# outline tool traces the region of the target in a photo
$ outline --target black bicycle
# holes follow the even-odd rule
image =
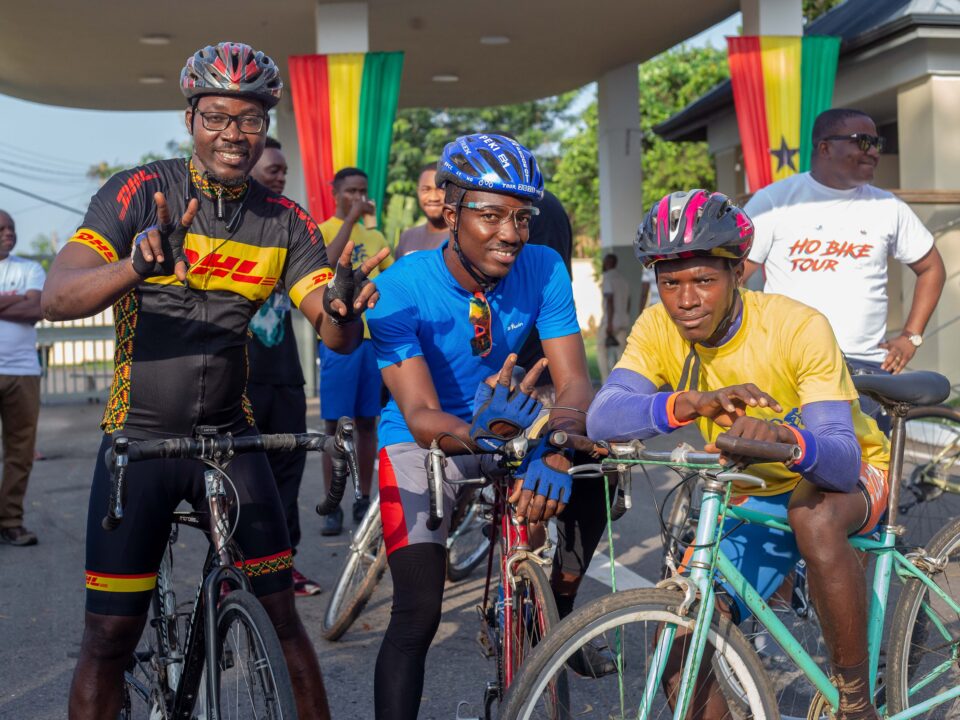
[[[281,645],[267,613],[252,592],[246,575],[235,565],[243,558],[232,539],[237,514],[236,492],[226,470],[232,458],[241,453],[274,450],[287,451],[302,450],[327,452],[333,462],[332,489],[316,511],[326,515],[338,508],[349,477],[357,488],[358,468],[353,439],[353,421],[342,417],[334,434],[281,434],[238,437],[217,433],[215,428],[197,428],[196,437],[138,441],[115,437],[107,459],[114,472],[109,507],[102,524],[107,531],[116,528],[122,520],[127,467],[130,462],[163,458],[197,459],[209,467],[204,473],[207,511],[177,511],[172,516],[173,529],[158,572],[156,588],[151,602],[149,623],[125,673],[123,720],[144,717],[154,720],[244,718],[288,719],[297,717],[294,696]],[[180,524],[206,531],[210,545],[192,609],[182,608],[175,597],[172,580],[172,550]]]

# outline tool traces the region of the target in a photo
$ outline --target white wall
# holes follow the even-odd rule
[[[572,263],[572,270],[573,278],[572,283],[578,321],[581,329],[588,329],[592,323],[594,327],[599,325],[602,313],[602,302],[600,286],[598,282],[594,277],[594,268],[592,260],[584,258],[573,258]]]

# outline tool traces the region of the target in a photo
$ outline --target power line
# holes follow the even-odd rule
[[[0,148],[4,148],[8,151],[20,156],[31,162],[38,160],[45,162],[64,166],[73,171],[76,171],[85,169],[85,163],[76,161],[65,160],[40,153],[25,150],[18,146],[6,142],[0,141]]]
[[[2,182],[0,182],[0,187],[2,187],[12,191],[29,197],[36,200],[39,200],[45,203],[80,215],[84,215],[84,211],[76,209],[36,194]]]
[[[50,166],[46,166],[32,162],[29,163],[21,162],[17,159],[12,159],[0,157],[0,163],[1,163],[28,170],[51,174],[56,176],[79,177],[88,178],[86,172],[62,169]]]

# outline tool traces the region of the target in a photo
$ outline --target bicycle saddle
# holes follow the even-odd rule
[[[854,384],[858,392],[869,396],[884,405],[892,405],[898,403],[905,403],[913,405],[933,405],[941,403],[950,395],[951,387],[948,379],[939,373],[928,371],[913,371],[897,375],[875,374],[853,375]]]

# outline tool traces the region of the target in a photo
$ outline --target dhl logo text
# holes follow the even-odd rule
[[[200,276],[207,275],[220,278],[228,277],[235,282],[255,285],[272,286],[276,284],[278,278],[261,275],[253,274],[259,263],[255,261],[213,252],[201,257],[198,252],[189,248],[185,248],[185,253],[190,265],[190,274]]]
[[[83,242],[97,250],[109,263],[115,261],[117,257],[113,249],[109,244],[99,237],[87,231],[80,230],[70,239]]]
[[[116,200],[122,206],[119,215],[119,219],[124,219],[133,197],[144,184],[159,177],[157,173],[148,174],[142,169],[131,174],[119,191]]]

